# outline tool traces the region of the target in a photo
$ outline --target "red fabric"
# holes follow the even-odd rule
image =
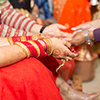
[[[65,66],[62,66],[59,70],[59,71],[60,74],[67,83],[68,80],[71,76],[74,69],[75,64],[74,63],[74,59],[70,61],[66,61],[64,65]],[[61,60],[56,59],[58,60],[56,61],[58,61],[59,65],[62,64]]]
[[[50,70],[43,65],[40,61],[35,58],[28,58],[21,61],[10,66],[5,67],[0,69],[0,100],[63,100],[60,94],[60,92],[56,86],[55,81],[54,83],[54,78]]]

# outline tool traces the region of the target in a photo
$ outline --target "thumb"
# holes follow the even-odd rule
[[[89,25],[82,24],[80,25],[79,25],[75,27],[74,27],[70,29],[75,31],[78,30],[85,30],[91,28],[91,25],[87,24]]]
[[[94,94],[90,94],[90,99],[92,100],[93,98],[93,100],[99,96],[99,93],[92,93]]]

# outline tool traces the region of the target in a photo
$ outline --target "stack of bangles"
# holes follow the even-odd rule
[[[53,47],[52,42],[49,37],[44,37],[38,38],[33,40],[33,36],[18,36],[16,37],[9,37],[7,38],[9,43],[9,44],[13,45],[14,44],[20,46],[25,52],[27,57],[37,57],[35,58],[41,57],[45,57],[51,55],[53,51]]]

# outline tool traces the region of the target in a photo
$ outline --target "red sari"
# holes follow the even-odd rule
[[[0,100],[63,100],[60,94],[60,92],[56,85],[55,80],[51,71],[38,60],[37,59],[32,57],[33,58],[28,58],[16,63],[6,67],[0,69]],[[51,57],[52,61],[48,61],[48,62],[44,62],[45,61],[45,60],[42,59],[42,60],[46,65],[50,63],[50,66],[52,65],[51,69],[55,70],[56,67],[58,67],[58,63],[56,63],[55,59],[52,59],[52,57]],[[46,58],[46,60],[47,61],[49,58]],[[55,72],[55,76],[57,75]],[[52,62],[53,61],[53,63],[51,63]]]

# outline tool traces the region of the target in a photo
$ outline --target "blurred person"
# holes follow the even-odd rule
[[[48,0],[34,0],[35,4],[38,6],[40,13],[40,17],[45,21],[45,25],[49,25],[53,23],[51,11],[50,13],[49,3]],[[41,9],[42,9],[42,10],[41,11]]]

